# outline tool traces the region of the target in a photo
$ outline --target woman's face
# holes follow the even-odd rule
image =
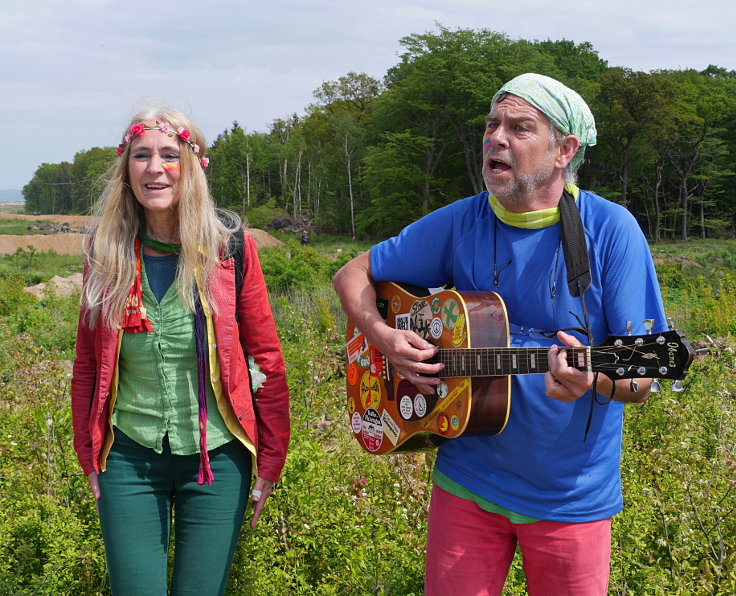
[[[181,174],[180,154],[181,148],[176,136],[170,137],[157,129],[145,131],[141,136],[132,137],[128,160],[128,170],[130,185],[135,196],[146,212],[164,212],[168,210],[173,213],[179,199],[179,185]]]

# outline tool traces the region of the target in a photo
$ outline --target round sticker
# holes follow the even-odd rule
[[[408,420],[412,417],[413,413],[413,403],[411,397],[407,395],[401,397],[399,405],[399,410],[401,415],[404,419]]]
[[[440,339],[443,331],[443,327],[441,319],[438,316],[432,319],[430,327],[430,333],[434,339]]]
[[[454,329],[457,319],[460,314],[460,310],[456,301],[452,299],[445,301],[445,302],[442,308],[442,321],[446,329],[450,330],[450,331]]]
[[[357,383],[358,379],[358,369],[356,364],[353,363],[348,366],[347,374],[347,378],[349,385],[353,386]]]
[[[381,394],[380,384],[378,378],[371,375],[367,370],[364,374],[360,383],[360,395],[362,404],[364,409],[375,408],[380,404]]]
[[[448,385],[446,382],[442,381],[436,386],[436,395],[440,398],[445,398],[448,394],[448,389],[449,391]]]
[[[348,410],[351,414],[352,413],[356,410],[355,400],[353,397],[349,397],[348,402]]]
[[[383,438],[383,428],[380,416],[375,409],[370,408],[365,413],[362,419],[362,436],[363,442],[367,450],[373,452],[378,450],[381,446]]]
[[[460,422],[458,416],[454,415],[453,415],[450,422],[451,426],[455,431],[459,428]]]
[[[431,309],[433,314],[436,315],[440,313],[441,307],[441,301],[439,297],[435,296],[432,300],[431,305]]]
[[[351,421],[351,426],[354,433],[357,434],[362,431],[362,420],[360,415],[357,411],[352,414]]]
[[[423,394],[419,393],[414,397],[414,408],[417,414],[421,418],[426,414],[427,410],[427,406],[426,399]]]
[[[391,305],[392,311],[395,315],[396,314],[400,311],[401,305],[401,299],[398,295],[394,295],[391,301]]]

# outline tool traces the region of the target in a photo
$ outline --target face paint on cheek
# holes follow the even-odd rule
[[[486,147],[491,144],[492,131],[486,131],[485,136],[484,134],[482,145],[483,143],[483,149],[484,149],[488,148]]]
[[[176,161],[163,161],[162,163],[162,167],[166,172],[179,171],[180,171],[180,164],[178,160]]]

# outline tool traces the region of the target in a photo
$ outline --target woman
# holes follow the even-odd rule
[[[245,511],[252,473],[257,477],[250,497],[255,505],[250,525],[253,529],[284,463],[289,437],[288,391],[283,359],[254,242],[233,219],[216,213],[203,170],[208,164],[205,141],[199,130],[179,111],[164,108],[142,112],[133,118],[118,149],[119,163],[98,204],[99,225],[89,236],[72,384],[72,402],[75,451],[97,502],[113,594],[167,594],[167,556],[173,511],[175,515],[175,552],[170,594],[223,594]],[[253,395],[247,364],[249,355],[254,363],[254,381],[266,377]]]

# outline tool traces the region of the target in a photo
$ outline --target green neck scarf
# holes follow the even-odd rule
[[[145,234],[143,223],[139,228],[138,236],[140,237],[143,245],[164,254],[177,254],[181,252],[181,244],[173,243],[168,243],[156,240]]]

